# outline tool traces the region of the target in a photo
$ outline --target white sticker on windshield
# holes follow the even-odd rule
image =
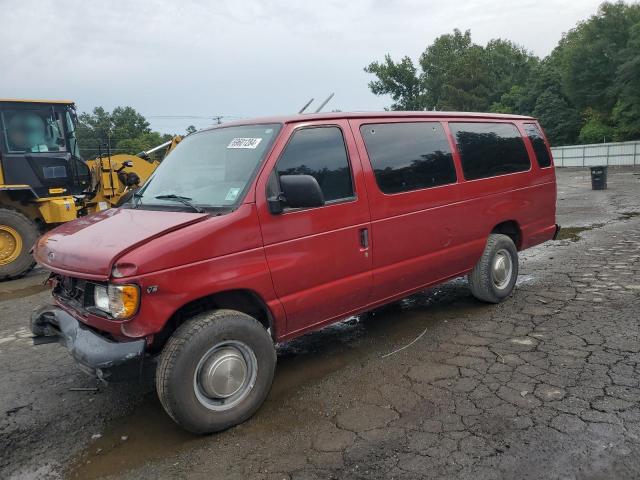
[[[240,188],[230,188],[225,198],[225,201],[235,201],[240,191]]]
[[[258,146],[262,139],[263,138],[250,138],[247,137],[243,138],[233,138],[227,147],[229,149],[254,149]]]

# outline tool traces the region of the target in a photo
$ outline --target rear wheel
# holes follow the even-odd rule
[[[7,209],[0,209],[0,280],[6,280],[20,277],[32,269],[35,264],[30,251],[39,235],[39,231],[36,224],[18,211]]]
[[[256,319],[240,312],[229,310],[218,310],[197,315],[178,328],[163,350],[156,375],[156,387],[162,405],[175,422],[193,433],[209,433],[226,429],[244,421],[254,414],[264,401],[271,387],[276,363],[276,353],[270,336],[266,330]]]
[[[490,234],[482,256],[468,277],[469,284],[472,294],[480,300],[491,303],[499,303],[511,294],[515,285],[518,274],[518,255],[516,247],[511,238],[502,234]]]

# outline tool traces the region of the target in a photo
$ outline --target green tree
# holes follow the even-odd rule
[[[485,48],[486,56],[486,65],[489,72],[490,84],[490,95],[489,102],[493,103],[497,101],[504,95],[509,93],[513,87],[521,89],[530,82],[534,71],[540,66],[540,60],[535,56],[524,48],[510,41],[501,39],[494,39],[489,42]]]
[[[78,141],[81,153],[89,159],[97,155],[99,146],[109,144],[112,150],[117,153],[118,145],[120,141],[134,139],[151,132],[150,126],[146,119],[132,107],[117,107],[111,112],[106,111],[103,107],[95,107],[91,113],[85,112],[79,115],[77,130]]]
[[[186,129],[186,133],[189,134],[195,133],[197,130],[197,128],[193,125],[189,125]]]
[[[103,107],[95,107],[91,113],[84,112],[79,115],[77,129],[76,133],[81,154],[88,158],[95,156],[99,145],[107,142],[111,135],[112,126],[110,113],[106,111]]]
[[[617,90],[614,86],[618,69],[624,57],[623,51],[628,44],[632,26],[640,21],[640,4],[626,4],[622,2],[612,3],[606,2],[600,5],[597,13],[568,32],[561,41],[556,51],[562,66],[563,85],[567,95],[573,104],[581,110],[592,108],[605,117],[609,115],[617,100]],[[636,50],[636,57],[640,52]]]
[[[440,94],[436,106],[438,110],[475,111],[485,111],[489,108],[491,93],[491,75],[488,67],[486,53],[482,46],[472,45],[466,50],[462,56],[451,64],[450,77],[440,90]]]
[[[640,138],[640,22],[631,27],[629,39],[627,46],[620,54],[622,63],[618,68],[614,86],[615,91],[618,95],[617,101],[612,111],[612,119],[616,127],[616,140],[630,140]]]
[[[111,112],[106,111],[103,107],[95,107],[91,113],[80,113],[77,129],[77,135],[81,152],[85,158],[94,158],[99,153],[99,146],[109,144],[112,154],[125,153],[134,155],[152,148],[172,139],[174,135],[168,134],[163,134],[151,130],[149,122],[133,108],[127,107],[117,107]],[[162,158],[164,151],[159,151],[151,156],[157,159]]]
[[[113,124],[112,136],[118,141],[123,139],[127,139],[139,137],[145,134],[151,133],[150,124],[145,118],[132,107],[126,106],[128,107],[117,107],[112,111],[111,116],[112,126]]]
[[[541,61],[524,48],[504,39],[494,39],[482,47],[473,43],[470,32],[457,30],[439,37],[420,55],[418,70],[408,56],[396,63],[387,55],[383,63],[373,62],[365,70],[378,78],[368,84],[374,94],[390,94],[394,101],[390,109],[426,109],[501,112],[537,116],[553,144],[600,141],[602,137],[618,140],[640,139],[640,3],[602,3],[596,14],[579,23],[565,34],[550,55]]]
[[[490,108],[491,112],[514,114],[530,115],[535,107],[535,99],[531,100],[531,88],[518,85],[513,85],[507,92],[502,95],[499,101],[493,103]]]
[[[394,102],[390,108],[393,110],[421,110],[428,107],[423,94],[421,82],[417,75],[417,71],[412,61],[409,57],[403,57],[400,62],[396,63],[391,59],[390,55],[386,55],[383,62],[371,62],[364,70],[368,73],[373,73],[377,78],[377,80],[370,81],[368,85],[372,92],[377,95],[390,95]]]
[[[163,135],[157,132],[151,131],[142,134],[134,138],[121,140],[117,143],[116,148],[117,152],[122,153],[136,154],[150,149],[172,139],[172,135],[166,134]]]
[[[590,143],[601,143],[613,140],[614,133],[614,129],[603,120],[600,114],[592,109],[588,108],[584,116],[585,121],[580,130],[578,138],[579,143],[589,144]]]
[[[447,91],[447,87],[453,84],[455,71],[459,71],[464,62],[463,59],[472,45],[470,30],[463,33],[456,28],[453,33],[441,35],[429,46],[425,50],[420,57],[419,62],[422,71],[420,80],[423,88],[427,108],[441,109],[444,103],[452,103],[449,96],[456,90],[455,86]]]
[[[537,99],[533,113],[536,118],[538,118],[548,137],[551,145],[564,145],[574,143],[577,138],[578,132],[580,128],[580,116],[577,110],[571,106],[561,94],[553,89],[547,89]]]
[[[420,73],[409,57],[403,57],[397,64],[387,54],[383,62],[374,62],[365,68],[366,72],[374,74],[377,78],[369,83],[370,90],[376,95],[390,95],[395,102],[389,107],[393,110],[421,110],[425,109],[475,111],[488,110],[493,103],[499,101],[502,95],[509,91],[514,84],[523,84],[529,76],[531,69],[537,64],[538,59],[522,48],[507,40],[497,39],[491,41],[484,47],[473,43],[470,31],[462,32],[456,28],[453,33],[442,35],[426,48],[419,59]]]

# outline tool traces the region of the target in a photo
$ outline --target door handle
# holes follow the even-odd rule
[[[366,250],[369,246],[369,233],[368,228],[364,228],[360,230],[360,241],[361,247]]]

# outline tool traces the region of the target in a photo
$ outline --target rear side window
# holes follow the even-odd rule
[[[530,169],[530,162],[523,139],[515,125],[508,123],[478,123],[474,122],[464,123],[450,123],[451,130],[455,137],[461,157],[462,166],[465,178],[469,180],[484,178],[524,171]]]
[[[551,166],[551,158],[545,142],[542,133],[536,124],[526,123],[524,126],[526,133],[532,145],[538,164],[542,168]]]
[[[367,152],[372,165],[377,183],[382,192],[390,194],[428,188],[456,182],[456,174],[451,151],[446,135],[440,123],[436,122],[369,124],[361,126],[360,131],[366,146]]]
[[[315,127],[296,130],[279,159],[276,167],[278,175],[311,175],[316,179],[323,192],[325,201],[329,201],[349,198],[354,196],[353,186],[349,162],[342,133],[339,127]]]

